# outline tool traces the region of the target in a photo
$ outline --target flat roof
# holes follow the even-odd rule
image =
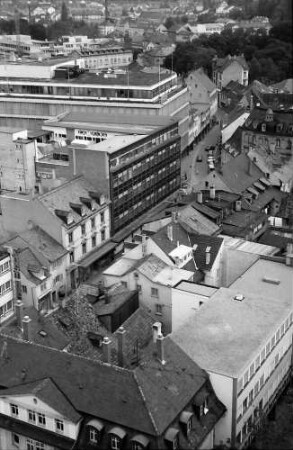
[[[199,310],[172,335],[172,339],[203,369],[230,377],[239,377],[252,360],[260,351],[273,332],[292,311],[292,299],[284,296],[277,297],[255,294],[248,294],[245,289],[240,290],[227,288],[220,288]],[[242,301],[235,300],[235,296],[241,293],[245,296]]]
[[[147,137],[147,135],[124,135],[122,136],[115,136],[111,138],[107,139],[96,144],[93,144],[86,147],[87,150],[96,151],[101,151],[112,154],[121,149],[131,144],[143,139],[145,137]]]
[[[265,297],[272,297],[281,302],[282,300],[290,302],[293,304],[292,300],[293,298],[293,268],[284,264],[273,261],[263,259],[259,259],[234,282],[230,286],[231,289],[235,289],[241,292],[248,292]],[[271,283],[272,280],[280,283],[279,284]]]
[[[148,116],[137,116],[131,115],[131,116],[119,114],[91,114],[75,112],[70,112],[62,117],[58,117],[50,119],[44,122],[43,129],[47,127],[59,127],[76,129],[81,128],[92,129],[96,130],[98,126],[100,131],[119,132],[128,134],[148,134],[160,128],[177,123],[176,119],[168,117]]]

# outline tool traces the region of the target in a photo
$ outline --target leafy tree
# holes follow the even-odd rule
[[[66,22],[68,19],[68,10],[66,5],[63,1],[62,3],[61,12],[61,20],[62,22]]]
[[[167,18],[164,23],[165,27],[168,29],[169,29],[173,26],[174,26],[176,22],[175,21],[172,17],[167,17]]]

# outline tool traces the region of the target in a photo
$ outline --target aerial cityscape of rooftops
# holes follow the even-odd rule
[[[0,0],[0,450],[293,450],[293,129],[292,0]]]

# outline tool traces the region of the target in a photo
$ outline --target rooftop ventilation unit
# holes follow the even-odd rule
[[[242,302],[244,299],[245,298],[243,294],[238,294],[234,296],[234,300],[237,301]]]
[[[271,284],[278,285],[280,284],[280,280],[271,278],[264,276],[263,279],[264,282]]]

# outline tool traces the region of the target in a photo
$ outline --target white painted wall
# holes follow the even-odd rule
[[[35,426],[60,434],[56,430],[55,423],[55,419],[63,420],[64,424],[64,432],[61,434],[75,440],[76,440],[79,432],[80,423],[74,423],[64,417],[57,411],[53,409],[48,405],[36,397],[28,395],[18,396],[10,396],[6,397],[2,394],[0,398],[0,413],[12,417],[10,407],[10,403],[18,405],[19,414],[18,419],[28,423],[28,414],[27,410],[32,410],[36,412],[36,414],[39,413],[45,414],[46,418],[46,426],[38,425],[37,419]]]
[[[180,328],[183,324],[193,316],[200,307],[200,302],[204,303],[210,299],[207,297],[184,291],[176,288],[172,288],[172,330],[173,332]]]
[[[231,439],[232,419],[232,410],[233,388],[233,379],[227,376],[215,373],[208,371],[210,376],[210,380],[214,389],[215,393],[221,402],[226,406],[227,410],[223,417],[219,420],[215,426],[215,445],[219,445],[222,440],[225,445],[228,439]]]
[[[249,115],[249,112],[245,112],[234,121],[232,122],[228,125],[221,131],[222,135],[222,142],[223,144],[226,143],[235,132],[238,128],[244,124],[246,120]]]

